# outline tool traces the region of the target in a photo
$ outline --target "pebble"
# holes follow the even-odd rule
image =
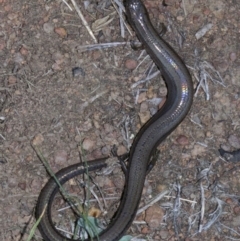
[[[17,186],[17,182],[16,177],[11,177],[13,178],[9,178],[8,181],[8,186],[9,188],[13,188]]]
[[[125,183],[125,182],[124,178],[119,177],[113,180],[113,182],[115,187],[121,190],[123,190]]]
[[[240,225],[240,216],[235,216],[237,217],[233,217],[232,225],[236,227],[239,227]]]
[[[198,157],[196,156],[200,156],[206,152],[206,148],[201,145],[197,144],[195,144],[193,149],[191,150],[191,154],[193,158]]]
[[[141,103],[147,99],[146,96],[146,92],[143,92],[139,94],[137,101],[137,103]]]
[[[28,49],[22,46],[20,50],[20,52],[23,56],[27,56],[28,54]]]
[[[230,53],[229,58],[233,63],[237,58],[237,56],[235,52],[231,52],[233,53]]]
[[[105,156],[107,156],[110,152],[109,148],[107,147],[109,146],[104,146],[103,148],[102,146],[101,153]]]
[[[145,101],[141,103],[140,108],[140,112],[144,112],[148,111],[148,103]]]
[[[0,40],[0,51],[4,49],[6,45],[5,41],[1,39]]]
[[[34,178],[31,183],[30,185],[32,193],[34,193],[38,194],[42,187],[42,179],[39,177],[35,178]]]
[[[81,76],[84,77],[85,75],[85,74],[84,70],[80,67],[75,67],[72,69],[72,73],[73,77]]]
[[[16,53],[14,57],[14,61],[16,64],[20,64],[21,65],[25,63],[25,60],[23,55],[19,52],[17,53]]]
[[[159,228],[163,220],[164,213],[163,209],[156,204],[154,204],[154,205],[148,208],[145,213],[145,220],[150,228],[153,229]]]
[[[54,158],[54,162],[57,164],[62,165],[66,164],[68,156],[68,155],[67,151],[63,150],[59,150],[55,152]]]
[[[142,234],[148,234],[150,231],[148,227],[146,226],[142,228],[141,231]]]
[[[151,118],[150,111],[144,111],[146,112],[141,112],[139,113],[139,117],[142,125],[143,124],[144,124]]]
[[[229,65],[229,61],[225,60],[214,60],[213,63],[214,67],[221,73],[227,72],[225,71],[228,69]]]
[[[88,151],[92,149],[95,145],[95,141],[92,140],[88,138],[85,138],[83,141],[82,145],[83,149]]]
[[[216,0],[214,1],[209,1],[209,6],[208,6],[209,8],[215,16],[216,18],[221,19],[224,17],[224,13],[226,8],[226,5],[225,0]]]
[[[54,27],[53,24],[52,24],[48,22],[43,24],[43,28],[44,32],[48,33],[49,34],[53,32],[54,31]]]
[[[167,239],[169,235],[169,232],[165,230],[161,230],[159,233],[159,234],[162,240],[163,239]]]
[[[235,206],[233,209],[233,210],[236,215],[240,215],[240,206]]]
[[[9,13],[7,16],[9,20],[12,20],[17,18],[18,17],[18,13]]]
[[[67,32],[65,28],[61,27],[58,27],[54,29],[54,32],[58,34],[61,38],[65,38],[67,36]]]
[[[229,144],[233,147],[237,149],[239,149],[240,147],[240,139],[235,135],[230,135],[228,139]]]
[[[9,76],[8,80],[8,84],[11,85],[18,83],[17,82],[17,78],[15,76],[11,75],[12,76]]]
[[[127,150],[125,146],[123,145],[119,145],[117,151],[117,155],[120,156],[128,152],[127,151]]]
[[[102,157],[102,153],[101,149],[95,149],[92,153],[91,151],[90,157],[91,155],[91,159],[98,159]]]
[[[38,134],[33,138],[32,143],[34,146],[37,146],[42,144],[44,140],[44,138],[42,134]]]
[[[82,122],[80,126],[79,124],[79,131],[84,132],[88,132],[91,128],[92,130],[93,124],[92,126],[92,121],[89,117],[83,124]]]
[[[189,144],[189,140],[188,137],[187,137],[184,135],[179,135],[176,140],[179,145],[183,146],[187,146]]]
[[[104,125],[104,129],[106,133],[110,133],[113,132],[114,128],[113,126],[108,123],[105,123]]]
[[[127,59],[125,62],[125,67],[130,70],[132,70],[136,68],[137,66],[137,61],[133,59]]]
[[[168,93],[167,87],[163,86],[165,87],[160,87],[159,90],[159,94],[161,97],[165,97],[167,95],[167,91]]]
[[[21,190],[25,190],[26,188],[26,182],[20,182],[19,181],[18,186]]]

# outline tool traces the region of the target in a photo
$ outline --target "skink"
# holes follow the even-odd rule
[[[125,187],[119,208],[116,215],[107,228],[97,237],[92,240],[96,241],[118,241],[130,226],[135,216],[140,201],[145,179],[151,156],[157,145],[167,137],[181,122],[187,114],[191,106],[193,97],[193,87],[190,75],[185,65],[180,58],[175,52],[159,35],[153,27],[149,19],[146,9],[140,0],[126,0],[125,2],[127,17],[129,22],[148,53],[160,70],[168,88],[168,94],[167,99],[162,109],[155,114],[141,129],[134,141],[129,154],[129,169],[127,174]],[[55,228],[51,220],[50,208],[48,207],[39,225],[39,228],[43,236],[46,241],[54,241],[73,240],[62,236]],[[36,211],[37,217],[41,215],[45,205],[50,205],[53,197],[53,193],[58,189],[58,186],[52,178],[42,191],[39,198]],[[57,176],[61,182],[65,182],[69,178],[84,172],[85,168],[79,164],[75,164],[77,165],[68,167],[58,173]],[[97,162],[89,162],[89,171],[106,166],[106,162],[104,159]]]

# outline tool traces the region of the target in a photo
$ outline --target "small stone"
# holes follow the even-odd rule
[[[81,136],[80,135],[76,135],[74,139],[77,143],[80,143],[81,141]]]
[[[17,184],[19,185],[18,186],[21,190],[25,190],[26,188],[26,182],[21,182]]]
[[[0,51],[4,49],[6,45],[5,41],[1,39],[0,40]]]
[[[233,200],[231,198],[227,198],[225,201],[226,203],[230,205],[233,204]]]
[[[143,112],[139,113],[139,117],[141,122],[141,124],[145,124],[151,117],[150,112],[148,111]]]
[[[234,62],[237,58],[237,56],[235,52],[232,52],[229,57],[232,62]]]
[[[102,146],[101,153],[105,156],[109,155],[110,151],[108,147],[106,146],[104,146],[103,148]]]
[[[106,133],[112,133],[114,129],[113,126],[108,123],[104,124],[104,129]]]
[[[47,33],[49,34],[53,32],[54,31],[54,27],[53,24],[52,24],[48,22],[46,23],[44,23],[43,26],[43,30]]]
[[[21,47],[20,52],[23,56],[27,56],[28,54],[28,49],[24,47]]]
[[[217,60],[217,59],[213,61],[213,64],[216,69],[220,72],[223,73],[228,69],[229,65],[229,61],[225,60]]]
[[[73,77],[81,76],[84,77],[85,75],[85,74],[84,70],[80,67],[75,67],[72,69],[72,73]]]
[[[98,60],[101,56],[101,52],[98,50],[96,50],[92,52],[92,56],[93,60]]]
[[[237,215],[239,215],[240,213],[240,206],[235,206],[233,209],[234,213]]]
[[[162,192],[166,190],[167,190],[167,186],[163,184],[159,184],[157,187],[158,192]]]
[[[39,189],[40,191],[42,187],[42,179],[39,177],[37,177],[33,179],[30,185],[31,189],[33,193],[39,193]]]
[[[9,178],[8,181],[8,186],[11,188],[15,188],[17,185],[17,181],[15,177],[11,177],[13,178]]]
[[[67,30],[66,32],[65,28],[61,27],[56,28],[54,29],[55,33],[57,33],[60,37],[65,38],[67,35]]]
[[[179,135],[177,139],[176,140],[179,145],[184,146],[188,145],[189,143],[188,137],[187,137],[184,135]]]
[[[15,54],[14,58],[14,62],[21,65],[25,63],[25,60],[23,55],[19,52]]]
[[[42,144],[44,140],[44,138],[42,134],[37,134],[34,138],[32,142],[33,146],[37,146]]]
[[[85,138],[83,141],[82,145],[83,149],[88,151],[92,149],[95,145],[95,141],[92,140],[88,138]]]
[[[137,66],[137,61],[133,59],[127,59],[125,62],[125,67],[128,69],[132,70],[136,68]]]
[[[142,228],[141,231],[142,234],[148,234],[150,231],[148,227],[146,226]]]
[[[213,135],[211,131],[207,131],[206,133],[206,137],[209,138],[211,138]]]
[[[144,112],[148,111],[148,103],[145,101],[141,103],[140,108],[140,112]]]
[[[143,92],[139,94],[137,101],[139,103],[141,103],[146,100],[146,92]]]
[[[79,131],[83,132],[87,132],[88,131],[93,127],[92,125],[92,121],[89,117],[83,124],[82,122],[80,126],[79,127]]]
[[[90,156],[92,157],[89,159],[97,159],[102,158],[102,153],[101,149],[94,149],[96,150],[92,151]]]
[[[154,96],[154,90],[153,86],[149,86],[147,93],[147,97],[150,99],[152,99]]]
[[[198,156],[202,156],[206,151],[206,148],[201,145],[197,144],[195,144],[194,147],[191,152],[192,157],[194,158]]]
[[[10,77],[9,75],[8,81],[9,85],[12,85],[17,83],[17,78],[15,76],[11,75]]]
[[[21,94],[20,90],[16,90],[14,93],[14,95],[21,95]]]
[[[163,239],[167,239],[169,235],[169,232],[165,230],[161,230],[159,234],[162,240]]]
[[[68,153],[64,150],[59,150],[55,152],[54,158],[54,162],[57,164],[62,165],[66,164],[68,156]]]
[[[9,13],[7,16],[9,20],[12,20],[17,18],[18,17],[18,13]]]
[[[113,180],[114,186],[120,190],[123,190],[124,188],[125,182],[124,178],[118,177],[118,178]]]
[[[230,135],[228,139],[229,144],[233,147],[237,149],[239,149],[240,147],[240,139],[235,135]]]
[[[224,16],[225,11],[227,8],[226,9],[226,4],[225,0],[217,0],[213,1],[210,1],[209,8],[212,12],[218,19],[222,19]]]
[[[125,146],[121,145],[119,147],[118,145],[117,154],[119,156],[120,156],[127,153],[127,150]]]
[[[235,216],[237,217],[233,217],[232,224],[233,226],[238,227],[240,226],[240,216]]]
[[[167,93],[168,92],[167,87],[160,87],[159,89],[159,93],[160,97],[166,97]]]
[[[163,220],[164,212],[162,208],[155,204],[147,209],[146,212],[145,220],[150,228],[152,229],[156,229],[156,228],[160,227],[161,224]]]

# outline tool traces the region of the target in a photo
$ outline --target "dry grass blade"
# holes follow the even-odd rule
[[[169,193],[169,192],[170,191],[166,190],[160,193],[146,205],[143,207],[139,209],[138,208],[137,215],[141,213],[147,209],[147,208],[151,206],[157,202]]]
[[[80,9],[76,3],[75,0],[71,0],[72,3],[79,16],[82,21],[83,24],[86,28],[88,32],[92,38],[95,43],[97,43],[97,40],[92,31],[88,23],[84,17]]]
[[[213,213],[209,214],[210,219],[209,220],[206,224],[202,226],[202,230],[206,230],[210,228],[219,218],[223,212],[223,206],[224,202],[221,200],[217,198],[216,199],[217,203],[217,207]]]
[[[130,135],[129,133],[130,119],[129,115],[123,118],[125,119],[123,120],[122,125],[121,132],[124,139],[126,141],[128,150],[130,150],[131,144]]]
[[[173,222],[175,234],[177,236],[177,240],[179,237],[179,230],[178,219],[180,212],[181,202],[180,198],[181,190],[181,186],[178,181],[176,185],[176,191],[177,193],[173,208]]]
[[[110,23],[114,20],[114,18],[115,12],[113,12],[108,15],[102,18],[98,19],[92,23],[92,28],[93,32],[98,32],[100,31]]]
[[[124,26],[125,26],[131,36],[133,36],[132,31],[131,31],[129,26],[126,22],[123,16],[123,12],[125,12],[125,9],[122,3],[123,2],[121,2],[117,0],[111,0],[112,3],[119,16],[120,21],[121,37],[125,38],[125,31]]]
[[[111,43],[100,43],[88,45],[84,45],[80,46],[77,47],[78,51],[83,52],[88,51],[99,50],[107,48],[112,48],[124,45],[130,45],[130,42],[113,42]]]
[[[67,6],[71,11],[73,10],[70,5],[65,1],[67,0],[62,0]]]
[[[154,78],[160,74],[160,71],[158,70],[156,71],[147,77],[138,81],[139,82],[134,83],[131,87],[132,89],[137,87],[137,86],[150,80]]]
[[[40,222],[46,210],[47,206],[47,203],[44,207],[44,208],[40,216],[30,231],[30,233],[28,237],[27,241],[30,241],[34,235],[38,225]]]
[[[214,83],[216,83],[226,87],[224,83],[223,79],[220,74],[211,64],[206,61],[199,61],[195,66],[194,68],[187,66],[190,68],[194,70],[194,75],[197,81],[198,81],[198,85],[195,94],[196,97],[198,93],[200,88],[202,88],[206,95],[206,100],[209,100],[210,98],[210,94],[208,81],[210,80]]]
[[[200,216],[199,227],[198,232],[201,233],[203,228],[203,220],[205,212],[205,200],[204,189],[202,183],[202,181],[200,181],[201,198],[201,209]]]

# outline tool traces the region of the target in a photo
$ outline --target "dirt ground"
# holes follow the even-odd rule
[[[26,1],[0,0],[0,189],[0,239],[6,241],[26,240],[29,232],[35,221],[34,210],[39,193],[49,177],[42,163],[31,146],[32,138],[37,137],[39,148],[55,171],[79,161],[79,145],[86,150],[86,159],[93,159],[109,155],[115,144],[119,155],[128,151],[134,136],[140,128],[163,103],[167,93],[164,82],[159,75],[151,80],[136,84],[148,74],[152,62],[142,50],[134,51],[128,43],[132,38],[125,28],[125,38],[121,37],[118,15],[110,0],[76,1],[90,27],[94,28],[93,22],[99,27],[94,33],[99,43],[127,42],[126,44],[100,50],[82,50],[81,46],[95,44],[75,10],[71,11],[61,0],[42,0]],[[240,12],[239,1],[235,0],[177,0],[165,0],[165,7],[160,0],[147,0],[145,3],[155,27],[160,31],[162,21],[167,28],[164,37],[184,60],[191,73],[196,91],[202,77],[202,86],[208,86],[208,90],[199,87],[189,114],[181,124],[158,148],[160,152],[157,164],[147,178],[141,206],[162,191],[169,190],[169,194],[152,206],[148,219],[142,214],[129,232],[134,236],[152,240],[195,240],[240,240],[240,163],[230,163],[220,157],[218,150],[220,146],[229,151],[240,149],[239,117],[240,109],[240,71],[239,46]],[[101,27],[98,20],[107,16],[110,21]],[[197,40],[196,33],[203,28],[208,30]],[[38,230],[33,240],[42,240]],[[162,215],[154,216],[159,211]],[[152,73],[158,70],[154,67]],[[208,101],[206,91],[209,95]]]

